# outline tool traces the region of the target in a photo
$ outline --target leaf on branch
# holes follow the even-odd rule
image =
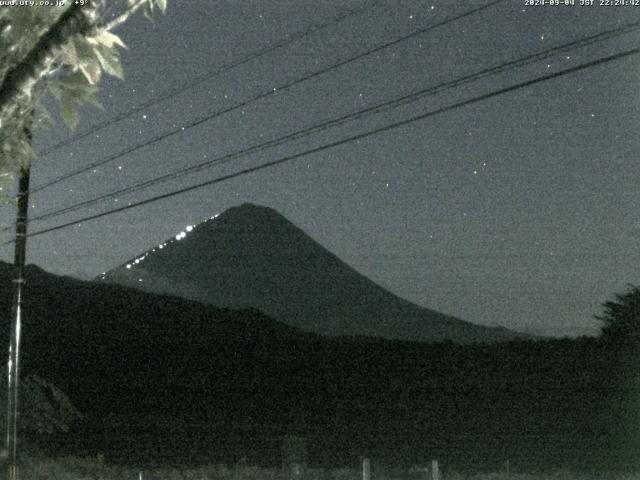
[[[91,37],[87,39],[90,43],[96,44],[100,44],[112,49],[115,45],[119,46],[124,49],[128,49],[124,43],[119,36],[107,31],[104,31],[94,37]]]
[[[33,149],[30,142],[25,139],[18,143],[17,155],[20,162],[22,168],[27,168],[37,157],[37,155]]]
[[[96,87],[88,82],[88,80],[80,73],[76,72],[69,75],[62,76],[58,77],[58,82],[61,87],[71,92],[77,97],[81,97],[85,94],[89,92],[94,92],[96,89]]]
[[[118,55],[114,50],[103,45],[97,45],[94,50],[100,64],[106,73],[116,77],[122,80],[124,79],[124,74]]]
[[[156,0],[156,4],[160,10],[162,14],[165,14],[166,12],[167,4],[167,0]]]
[[[71,130],[74,130],[77,125],[79,121],[79,117],[78,106],[76,102],[72,96],[66,93],[63,93],[60,100],[60,115],[64,121]]]
[[[55,98],[59,101],[61,100],[62,92],[58,84],[54,83],[48,83],[48,88]]]
[[[96,61],[88,61],[80,64],[79,67],[80,70],[90,83],[94,85],[98,83],[101,77],[102,70],[99,61],[96,57]]]
[[[0,155],[0,177],[8,175],[30,165],[32,161],[37,157],[32,147],[26,133],[25,125],[21,122],[17,122],[14,126],[12,134],[8,137],[2,139]],[[31,130],[31,122],[32,118],[30,114],[28,119]]]
[[[99,59],[97,57],[93,46],[86,38],[80,37],[76,37],[74,40],[75,46],[78,56],[78,62],[77,66],[78,68],[86,78],[88,82],[94,85],[98,83],[101,77],[101,73],[102,71]]]
[[[145,17],[152,23],[154,23],[153,16],[153,11],[154,5],[153,0],[147,0],[147,1],[144,5],[143,10]]]
[[[78,55],[74,42],[67,42],[63,47],[61,53],[63,64],[71,66],[72,68],[78,65],[79,62]]]
[[[97,87],[89,82],[82,72],[77,72],[70,75],[61,76],[49,84],[49,89],[54,96],[60,103],[60,115],[69,128],[74,130],[79,120],[79,115],[78,110],[84,103],[89,103],[99,108],[103,108],[97,99]]]
[[[87,95],[84,99],[85,102],[90,104],[100,109],[101,109],[105,108],[103,106],[97,98],[95,94],[92,93]]]
[[[52,124],[53,121],[49,112],[42,102],[42,98],[44,95],[44,88],[38,88],[35,93],[33,100],[33,109],[34,113],[33,132],[41,129]]]

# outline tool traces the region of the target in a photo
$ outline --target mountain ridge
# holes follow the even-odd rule
[[[352,268],[272,208],[245,203],[197,225],[188,226],[183,232],[99,277],[101,281],[120,284],[150,292],[175,295],[213,305],[231,308],[254,307],[272,317],[303,330],[329,336],[364,336],[436,342],[448,339],[460,343],[503,341],[526,336],[502,327],[480,326],[412,303],[388,291]]]

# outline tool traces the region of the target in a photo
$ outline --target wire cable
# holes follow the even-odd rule
[[[293,160],[382,133],[459,108],[481,102],[500,95],[532,86],[539,83],[571,74],[611,62],[636,55],[640,52],[639,47],[595,60],[573,67],[474,97],[457,103],[421,114],[381,127],[356,135],[313,148],[272,161],[209,180],[133,203],[132,204],[85,217],[74,221],[47,228],[28,234],[27,237],[34,237],[73,226],[82,223],[145,205],[238,177],[251,173],[289,162]],[[2,244],[6,245],[14,242],[13,240]]]
[[[216,111],[188,124],[152,138],[145,142],[126,149],[119,153],[88,165],[35,187],[30,192],[34,194],[44,189],[88,171],[105,165],[121,157],[175,135],[179,134],[185,130],[192,128],[225,114],[239,109],[257,101],[271,96],[275,93],[284,91],[304,82],[317,77],[404,41],[427,32],[433,29],[443,26],[487,9],[506,0],[493,0],[487,4],[447,18],[441,21],[398,38],[341,61],[328,66],[282,85],[261,93],[249,99],[235,104],[229,107]]]
[[[631,32],[640,28],[640,20],[612,29],[531,54],[524,57],[481,70],[471,74],[394,99],[347,114],[338,116],[320,123],[286,135],[230,153],[147,180],[120,189],[97,197],[44,213],[31,219],[30,223],[44,220],[94,205],[102,201],[139,191],[146,188],[218,165],[294,140],[297,140],[326,129],[398,107],[461,85],[539,61],[560,53],[564,53]]]
[[[185,84],[169,90],[125,112],[119,114],[112,118],[97,124],[83,133],[78,134],[71,138],[57,143],[40,154],[42,158],[62,148],[123,120],[144,109],[155,105],[180,94],[203,83],[219,76],[229,71],[309,36],[317,32],[339,23],[348,18],[359,14],[367,9],[374,7],[377,2],[373,3],[337,16],[324,23],[312,26],[305,30],[292,33],[282,40],[274,44],[221,67],[198,76]]]

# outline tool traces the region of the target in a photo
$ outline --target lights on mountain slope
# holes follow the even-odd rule
[[[152,254],[152,253],[156,253],[156,249],[163,249],[169,244],[175,241],[179,241],[186,238],[187,234],[195,230],[199,225],[187,225],[184,230],[179,233],[175,235],[174,239],[169,240],[160,244],[156,247],[147,252],[143,255],[126,264],[126,269],[130,269],[134,266],[139,264],[146,259],[146,257]],[[202,222],[205,223],[216,218],[221,214],[217,214]],[[138,279],[138,281],[142,281],[142,279]]]

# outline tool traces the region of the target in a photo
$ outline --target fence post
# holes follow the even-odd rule
[[[432,476],[432,480],[440,480],[439,466],[437,460],[432,460],[431,465]]]
[[[282,466],[284,470],[289,478],[299,479],[303,474],[307,466],[307,445],[306,438],[302,436],[291,434],[287,434],[282,437],[281,449],[282,457]]]
[[[370,480],[370,459],[366,458],[364,458],[362,462],[362,480]]]

